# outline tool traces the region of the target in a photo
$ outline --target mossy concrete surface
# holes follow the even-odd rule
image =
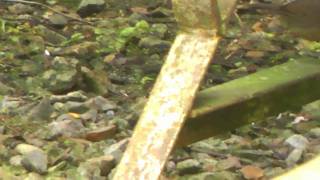
[[[236,128],[256,121],[265,119],[269,116],[275,115],[284,111],[291,110],[298,110],[303,105],[320,98],[320,59],[300,59],[290,61],[287,63],[263,70],[251,75],[211,88],[205,90],[199,93],[195,101],[193,109],[189,116],[189,118],[181,131],[177,145],[180,146],[187,145],[200,140],[232,130]]]

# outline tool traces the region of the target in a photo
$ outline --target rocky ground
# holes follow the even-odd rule
[[[129,1],[125,3],[117,1],[93,1],[95,5],[88,5],[89,0],[76,5],[77,1],[59,1],[49,0],[36,3],[0,2],[0,178],[5,179],[102,179],[111,178],[128,142],[150,90],[176,34],[177,29],[173,14],[168,5],[162,1]],[[285,112],[275,117],[269,117],[256,124],[252,124],[225,134],[220,137],[214,137],[177,150],[172,154],[165,168],[164,177],[171,179],[267,179],[280,174],[310,159],[320,152],[320,102],[302,107],[301,112]],[[224,38],[203,82],[201,89],[220,84],[299,57],[318,56],[320,44],[315,42],[309,42],[290,36],[281,26],[277,18],[266,14],[242,10],[233,18],[229,29]]]

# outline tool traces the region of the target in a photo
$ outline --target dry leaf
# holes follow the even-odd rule
[[[113,138],[115,135],[117,131],[117,127],[114,125],[109,125],[111,126],[104,127],[91,131],[86,134],[86,139],[90,141],[95,141],[93,142],[104,140],[109,138]]]
[[[255,166],[249,165],[247,166],[245,166],[240,170],[243,175],[245,178],[246,179],[258,179],[264,176],[264,171],[260,168]]]

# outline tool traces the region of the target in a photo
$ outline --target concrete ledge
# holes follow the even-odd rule
[[[249,123],[264,119],[265,117],[272,116],[287,110],[298,110],[303,105],[320,98],[320,60],[316,59],[299,59],[282,64],[269,69],[263,70],[251,75],[211,88],[205,90],[199,93],[195,101],[193,110],[180,133],[176,146],[183,146],[231,130]]]

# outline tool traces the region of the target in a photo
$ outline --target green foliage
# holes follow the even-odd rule
[[[145,76],[141,79],[140,83],[143,85],[147,85],[146,84],[154,82],[156,77],[152,76]]]
[[[312,50],[319,52],[320,50],[320,43],[318,42],[312,42],[311,44],[310,42],[310,47],[308,47]]]
[[[117,29],[110,29],[96,28],[94,32],[97,36],[96,40],[101,43],[105,47],[99,51],[101,52],[108,53],[113,53],[118,52],[122,50],[126,47],[132,45],[133,43],[132,44],[133,39],[139,39],[148,34],[150,30],[150,25],[145,21],[139,21],[132,27],[128,27]],[[133,47],[129,48],[131,49],[131,50],[136,48]],[[133,45],[136,46],[136,44]]]
[[[80,42],[84,39],[84,35],[81,33],[75,33],[70,37],[71,38],[66,41],[62,43],[62,46],[64,46],[78,42]]]
[[[5,33],[6,31],[6,21],[0,18],[0,31],[1,33]]]

